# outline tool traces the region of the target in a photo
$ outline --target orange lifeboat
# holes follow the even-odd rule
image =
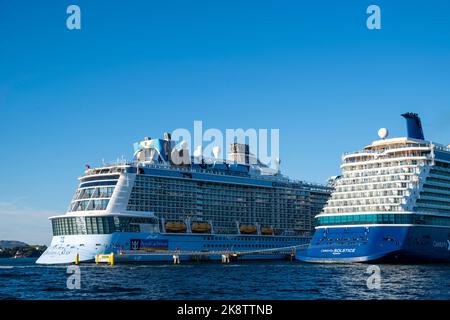
[[[186,232],[186,224],[182,222],[167,222],[165,225],[166,232],[175,233],[182,233]]]
[[[261,234],[264,235],[274,235],[274,231],[272,227],[261,227]]]
[[[205,222],[193,222],[191,226],[191,229],[193,233],[210,233],[211,231],[211,226],[209,223]]]
[[[240,233],[243,234],[255,234],[257,233],[257,229],[255,225],[250,224],[248,225],[241,225],[240,228]]]

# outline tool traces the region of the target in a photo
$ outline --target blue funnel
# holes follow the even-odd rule
[[[409,112],[401,115],[407,120],[407,124],[408,138],[418,139],[421,140],[425,140],[422,127],[420,118],[419,118],[418,114]]]

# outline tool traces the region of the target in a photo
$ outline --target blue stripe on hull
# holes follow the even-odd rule
[[[446,227],[412,226],[391,226],[349,227],[317,229],[309,247],[304,250],[297,250],[295,259],[306,262],[329,263],[343,263],[376,261],[389,262],[450,262],[450,228]]]

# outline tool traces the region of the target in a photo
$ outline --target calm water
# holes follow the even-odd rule
[[[317,265],[287,262],[241,263],[225,265],[219,264],[149,265],[129,265],[107,266],[81,265],[81,290],[68,290],[66,284],[68,275],[66,266],[55,266],[47,267],[35,265],[33,259],[0,259],[0,299],[207,299],[333,299],[450,299],[450,264],[430,265],[381,265],[381,290],[368,290],[366,282],[369,275],[365,273],[369,265]]]

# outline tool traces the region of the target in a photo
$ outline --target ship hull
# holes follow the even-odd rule
[[[74,262],[78,254],[78,262],[94,262],[97,254],[117,254],[119,262],[163,262],[172,260],[172,251],[179,251],[181,260],[221,260],[221,254],[212,254],[212,252],[222,252],[226,251],[238,253],[242,253],[240,260],[282,259],[287,257],[286,253],[279,254],[267,251],[278,248],[284,248],[310,244],[311,237],[287,236],[237,235],[188,234],[150,233],[130,233],[122,232],[105,235],[86,235],[54,236],[49,247],[37,261],[38,264],[69,264]],[[251,254],[244,254],[247,252],[255,252]],[[190,252],[184,256],[183,252]]]
[[[438,262],[450,262],[450,227],[414,226],[357,226],[321,228],[317,229],[309,247],[304,250],[297,250],[296,259],[303,262],[330,263],[379,262],[410,262],[415,263]]]

